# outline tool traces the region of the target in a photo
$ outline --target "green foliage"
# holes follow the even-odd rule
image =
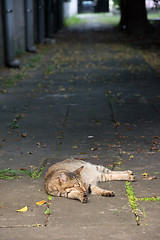
[[[43,165],[40,169],[40,170],[31,171],[30,174],[31,172],[30,177],[34,179],[38,179],[41,175],[44,168],[44,167]]]
[[[10,87],[11,87],[15,86],[18,81],[20,80],[24,80],[26,76],[24,73],[18,73],[14,75],[7,78],[1,79],[0,86],[1,88],[6,89]]]
[[[47,197],[50,202],[52,200],[52,196],[51,195],[47,195],[49,196]]]
[[[33,68],[37,67],[37,65],[41,59],[43,57],[39,54],[36,54],[36,55],[28,59],[26,65],[24,65],[28,68]]]
[[[25,170],[21,169],[23,170],[12,170],[9,168],[5,169],[0,171],[0,179],[11,179],[22,178],[23,173],[24,174],[29,176],[33,179],[38,179],[41,175],[44,168],[44,166],[42,166],[40,170],[34,170],[36,171],[30,170],[30,171],[23,169]]]
[[[138,202],[137,202],[138,200],[136,196],[135,195],[133,188],[130,183],[131,182],[126,182],[126,187],[125,185],[126,189],[126,194],[128,197],[129,202],[133,212],[136,214],[137,214],[138,206]]]
[[[120,5],[120,0],[113,0],[114,6],[115,8],[119,9]]]
[[[9,168],[5,169],[0,171],[0,179],[12,179],[21,178],[22,176],[18,174],[25,174],[30,176],[30,172],[25,170],[12,170]]]
[[[68,27],[72,25],[76,25],[82,23],[84,23],[85,25],[86,22],[87,21],[76,16],[72,16],[72,17],[64,19],[64,25]]]
[[[156,196],[158,197],[150,197],[138,198],[139,201],[160,201],[160,196]]]
[[[50,208],[48,206],[45,212],[46,215],[50,215],[51,213]]]

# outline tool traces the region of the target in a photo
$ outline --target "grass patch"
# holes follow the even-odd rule
[[[46,66],[45,71],[45,75],[48,75],[53,73],[53,68],[54,68],[53,64],[50,64]]]
[[[101,24],[107,24],[115,26],[119,24],[120,18],[120,14],[114,15],[110,13],[90,13],[88,14],[78,14],[64,20],[64,25],[68,27],[72,26],[73,25],[85,24],[84,25],[87,23],[92,24],[98,23]]]
[[[33,68],[37,67],[38,62],[41,60],[42,56],[41,54],[36,54],[36,55],[28,59],[26,64],[25,65],[26,68]]]
[[[0,87],[3,89],[7,89],[7,88],[15,86],[19,80],[24,80],[26,78],[26,74],[22,73],[18,73],[16,74],[6,78],[1,79],[0,83]]]
[[[9,168],[2,170],[0,170],[0,179],[13,179],[22,178],[24,174],[29,176],[33,179],[38,179],[41,175],[44,168],[44,166],[43,166],[39,169],[41,170],[34,170],[36,171],[31,170],[29,171],[25,169],[17,170],[12,170]]]
[[[69,18],[64,19],[64,25],[68,27],[74,25],[82,24],[86,24],[88,22],[84,19],[80,19],[82,18],[78,17],[78,15],[74,15],[76,16],[73,16]]]
[[[103,24],[105,23],[110,25],[114,25],[115,26],[119,24],[120,20],[120,16],[119,14],[115,15],[113,15],[109,13],[99,13],[95,14],[98,16],[96,18],[98,23],[103,23]]]
[[[148,12],[147,17],[149,19],[156,19],[160,18],[160,11],[156,11],[154,12]]]

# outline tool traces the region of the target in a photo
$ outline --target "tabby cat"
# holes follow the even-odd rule
[[[45,178],[45,189],[48,194],[55,196],[63,197],[80,200],[83,204],[87,202],[87,194],[90,193],[99,195],[107,197],[111,197],[115,194],[111,191],[105,190],[97,186],[97,183],[100,182],[114,180],[123,180],[134,181],[135,178],[131,171],[112,171],[102,166],[98,165],[94,165],[90,163],[80,160],[76,160],[72,158],[71,159],[67,159],[61,162],[56,163],[49,168]]]

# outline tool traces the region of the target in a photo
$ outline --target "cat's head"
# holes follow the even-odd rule
[[[83,168],[83,166],[72,172],[67,172],[67,171],[59,173],[59,179],[61,186],[68,194],[68,197],[77,199],[81,201],[82,203],[86,203],[88,199],[87,198],[87,187],[80,174]]]

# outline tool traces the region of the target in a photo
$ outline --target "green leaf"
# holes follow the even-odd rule
[[[48,206],[45,212],[46,215],[50,215],[51,213],[50,208]]]

